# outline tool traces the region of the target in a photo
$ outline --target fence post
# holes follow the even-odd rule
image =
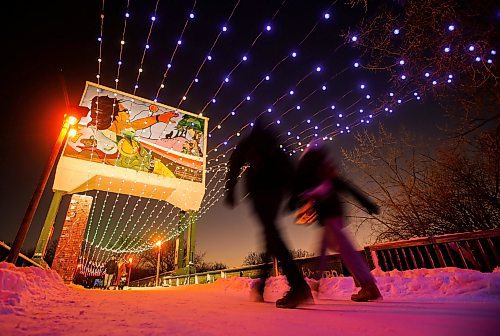
[[[370,249],[370,247],[368,247],[368,248],[370,252],[371,257],[373,264],[375,270],[381,271],[381,268],[379,262],[378,256],[375,250]]]

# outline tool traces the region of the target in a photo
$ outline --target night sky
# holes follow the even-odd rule
[[[223,33],[198,77],[200,81],[192,87],[180,108],[210,117],[209,131],[232,111],[236,111],[212,135],[208,144],[209,151],[229,138],[236,130],[254,120],[257,115],[273,106],[268,119],[281,122],[277,127],[284,143],[292,149],[298,145],[296,139],[290,140],[286,133],[291,128],[306,129],[308,118],[321,129],[338,122],[336,117],[322,122],[328,115],[363,110],[376,108],[378,97],[390,91],[384,73],[373,74],[352,65],[357,61],[362,62],[357,50],[340,35],[350,28],[355,34],[355,26],[365,14],[361,9],[351,9],[340,1],[329,9],[331,1],[241,1],[228,24],[227,19],[238,1],[198,1],[173,61],[157,101],[176,107],[223,26],[227,25],[228,31]],[[61,125],[65,105],[61,81],[63,76],[72,105],[78,103],[86,81],[96,82],[101,1],[48,1],[43,2],[16,2],[3,11],[15,20],[4,21],[2,74],[3,128],[1,134],[4,151],[1,168],[3,178],[2,188],[0,240],[12,242]],[[218,203],[200,220],[198,227],[198,251],[205,252],[207,261],[220,261],[232,266],[240,265],[247,252],[260,249],[258,228],[246,203],[232,211]],[[149,99],[154,98],[181,32],[193,5],[193,1],[160,1],[136,94]],[[131,0],[118,89],[129,93],[133,92],[156,1],[135,1]],[[380,114],[370,125],[358,126],[376,128],[379,122],[393,130],[403,126],[424,136],[436,137],[436,126],[446,122],[441,113],[430,101],[405,103],[391,114]],[[127,1],[105,1],[100,83],[114,88],[120,43]],[[282,223],[290,247],[315,251],[317,229],[293,226],[288,218]],[[50,180],[25,245],[27,250],[36,243],[51,196]],[[337,154],[342,146],[353,146],[352,133],[338,135],[329,145]],[[59,234],[68,202],[66,197],[56,224],[55,238]],[[216,104],[209,103],[230,70],[234,70],[216,97]],[[209,160],[234,145],[232,138],[218,153],[210,152]],[[357,237],[358,243],[364,244],[369,232],[363,232]],[[270,80],[258,85],[267,74]],[[368,88],[360,91],[359,84],[365,84]],[[335,104],[336,110],[324,109]],[[245,55],[248,59],[237,66]],[[298,57],[289,57],[294,50]],[[325,12],[332,16],[325,20]],[[284,118],[279,115],[289,110]],[[372,100],[364,98],[369,93]]]

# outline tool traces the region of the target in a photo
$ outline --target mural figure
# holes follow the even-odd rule
[[[164,176],[174,177],[174,175],[161,161],[155,158],[149,151],[145,149],[137,138],[135,131],[149,127],[159,122],[170,123],[173,118],[179,116],[178,112],[170,111],[161,114],[138,119],[131,121],[130,116],[128,111],[118,99],[105,96],[95,96],[91,102],[90,116],[91,120],[88,124],[89,128],[93,128],[94,134],[87,139],[81,139],[83,143],[96,145],[98,151],[107,155],[111,155],[116,158],[115,165],[121,167],[142,171],[152,172]]]

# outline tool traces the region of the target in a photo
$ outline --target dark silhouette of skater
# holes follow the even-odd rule
[[[298,268],[293,262],[291,254],[282,238],[276,221],[283,200],[289,190],[293,173],[293,165],[287,156],[279,147],[275,135],[269,127],[267,128],[264,120],[260,117],[256,122],[250,134],[238,144],[229,161],[229,170],[226,177],[226,203],[233,208],[235,204],[235,188],[242,168],[247,165],[248,167],[245,172],[246,188],[252,203],[254,212],[258,218],[263,230],[267,262],[272,255],[278,259],[291,288],[287,294],[276,302],[276,306],[280,308],[294,308],[300,304],[313,301],[310,289]],[[269,267],[262,273],[260,284],[255,290],[257,294],[256,300],[263,301],[265,282],[269,274]]]
[[[344,212],[343,205],[340,199],[340,194],[350,194],[371,214],[379,212],[378,206],[372,202],[356,188],[339,176],[333,161],[328,159],[328,155],[325,149],[314,143],[301,157],[294,182],[294,190],[290,199],[289,206],[290,210],[294,210],[312,201],[312,206],[316,213],[319,223],[324,229],[320,252],[320,275],[326,266],[326,249],[339,251],[344,262],[355,280],[361,287],[360,292],[351,296],[352,301],[369,301],[383,298],[366,263],[361,256],[355,249],[352,243],[343,231],[344,223]]]

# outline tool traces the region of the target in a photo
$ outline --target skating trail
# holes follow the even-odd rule
[[[79,287],[66,287],[45,271],[36,270],[37,274],[30,274],[26,271],[20,272],[0,262],[0,335],[245,335],[454,335],[496,335],[500,327],[500,287],[499,274],[464,273],[460,276],[468,285],[461,282],[461,293],[452,289],[454,281],[441,281],[441,289],[434,281],[432,296],[427,290],[423,280],[410,281],[416,277],[405,278],[405,274],[376,276],[386,297],[384,301],[371,303],[355,303],[348,301],[348,293],[354,290],[351,278],[334,279],[322,282],[319,293],[315,292],[316,304],[290,310],[275,308],[273,301],[280,297],[287,288],[283,278],[271,278],[266,289],[266,303],[256,303],[248,300],[248,287],[252,280],[241,278],[223,279],[211,285],[196,285],[166,288],[116,291],[87,290]],[[404,292],[403,282],[414,288],[415,295],[397,295],[387,283],[398,284],[398,289]],[[331,295],[335,286],[337,295]],[[34,284],[41,279],[46,283]],[[435,274],[432,279],[440,278]],[[420,294],[417,284],[421,286]]]

